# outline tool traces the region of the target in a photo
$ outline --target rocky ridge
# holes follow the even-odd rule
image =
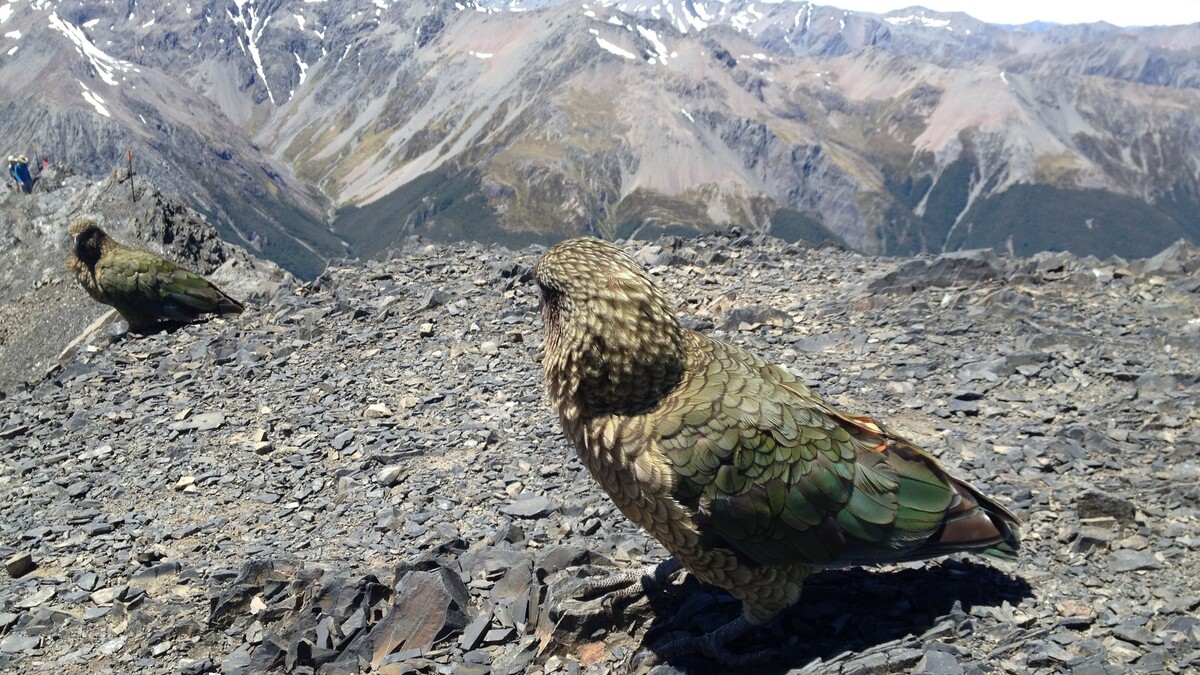
[[[333,265],[312,284],[281,290],[240,317],[81,350],[61,370],[0,402],[0,552],[10,571],[0,584],[0,671],[67,673],[508,673],[707,672],[703,660],[681,658],[657,665],[638,653],[671,637],[699,633],[735,617],[739,603],[687,576],[624,607],[570,600],[571,590],[587,575],[657,563],[666,553],[619,514],[571,453],[541,392],[537,301],[528,276],[540,250],[436,245],[413,239],[384,261]],[[1000,567],[969,557],[867,570],[828,571],[812,579],[799,605],[740,646],[775,650],[769,671],[802,673],[1183,672],[1200,667],[1200,588],[1191,572],[1200,562],[1200,435],[1196,433],[1200,387],[1200,251],[1181,243],[1146,261],[1082,259],[1063,253],[1016,260],[979,252],[908,259],[869,258],[832,248],[810,248],[730,233],[692,240],[668,239],[626,245],[674,299],[689,325],[755,350],[798,373],[838,406],[876,415],[1017,512],[1026,521],[1020,562]]]

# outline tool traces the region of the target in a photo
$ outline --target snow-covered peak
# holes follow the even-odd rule
[[[706,8],[704,3],[690,0],[610,0],[598,4],[605,4],[627,14],[648,17],[669,22],[674,28],[682,34],[702,31],[714,22],[714,15]]]
[[[885,21],[893,25],[919,25],[928,28],[941,28],[953,30],[950,19],[932,17],[927,15],[924,11],[919,11],[905,10],[905,13],[900,15],[893,14],[885,17]]]

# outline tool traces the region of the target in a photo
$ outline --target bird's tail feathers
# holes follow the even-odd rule
[[[216,305],[215,312],[222,315],[237,314],[241,314],[245,309],[244,305],[222,293]]]
[[[919,558],[933,557],[960,551],[968,551],[1006,560],[1015,560],[1020,546],[1019,520],[1007,509],[963,481],[950,477],[952,486],[958,494],[958,500],[947,512],[941,528],[915,552]]]

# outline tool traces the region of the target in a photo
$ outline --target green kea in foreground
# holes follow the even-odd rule
[[[142,331],[160,322],[191,322],[206,314],[240,314],[245,308],[205,279],[149,251],[123,246],[111,238],[88,217],[71,222],[69,233],[73,238],[73,251],[64,264],[92,298],[99,302],[114,307],[128,323],[131,331]]]
[[[670,306],[640,267],[620,249],[596,239],[568,239],[546,251],[533,272],[541,292],[545,337],[544,374],[550,398],[583,463],[626,516],[648,530],[698,579],[726,590],[743,602],[743,616],[705,637],[668,644],[666,652],[697,647],[723,659],[725,642],[750,626],[764,624],[798,600],[806,577],[826,567],[919,560],[967,550],[1013,560],[1019,545],[1018,520],[1008,510],[945,471],[934,458],[870,418],[845,413],[828,404],[787,371],[741,349],[681,327]]]

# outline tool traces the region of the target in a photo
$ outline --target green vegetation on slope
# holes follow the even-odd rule
[[[815,244],[821,244],[827,242],[833,242],[844,248],[848,248],[844,240],[824,226],[818,219],[788,207],[784,207],[775,212],[771,219],[770,234],[788,242],[805,241]]]
[[[350,206],[337,210],[333,227],[350,245],[354,255],[367,258],[379,255],[407,235],[417,234],[443,241],[468,241],[493,242],[512,247],[520,247],[535,243],[549,243],[553,238],[531,232],[513,232],[501,228],[496,214],[480,191],[480,181],[477,171],[470,169],[454,174],[439,170],[424,174],[385,196],[362,207]]]
[[[299,208],[277,199],[250,201],[242,194],[222,192],[216,194],[222,209],[229,219],[243,225],[249,224],[261,238],[252,244],[246,241],[221,218],[206,214],[224,240],[241,245],[258,256],[272,260],[301,279],[310,280],[316,278],[325,267],[328,258],[340,254],[342,245],[327,229],[322,222]],[[270,214],[262,213],[264,201],[270,206]],[[302,245],[297,239],[315,248],[317,253]]]
[[[1177,183],[1169,194],[1158,201],[1155,206],[1168,215],[1186,231],[1192,241],[1200,242],[1200,196],[1197,192],[1197,188]]]
[[[983,178],[974,154],[969,148],[944,168],[935,182],[929,174],[917,176],[903,169],[884,169],[885,186],[894,201],[886,213],[886,225],[879,233],[884,254],[898,255],[989,247],[1023,257],[1041,251],[1069,251],[1078,255],[1137,257],[1152,256],[1181,237],[1200,241],[1200,200],[1193,191],[1181,186],[1155,204],[1104,190],[1064,188],[1046,184],[1017,184],[1004,191],[975,201],[964,215],[973,184],[984,195],[990,194],[1003,172],[995,170],[984,186],[977,183]],[[924,199],[924,210],[920,217],[912,212]]]
[[[946,166],[937,182],[933,184],[925,201],[925,210],[923,219],[926,244],[925,251],[939,251],[958,217],[967,206],[972,179],[977,173],[977,168],[974,158],[965,153],[957,159]]]
[[[960,157],[946,166],[935,183],[931,174],[916,176],[906,171],[884,170],[885,188],[898,203],[887,211],[886,216],[890,231],[884,233],[884,253],[904,255],[926,252],[940,252],[957,218],[967,206],[972,180],[978,176],[978,166],[972,154],[965,151]],[[924,213],[919,217],[913,212],[924,199]]]
[[[1176,240],[1188,237],[1189,232],[1167,213],[1138,199],[1101,190],[1062,189],[1050,185],[1014,185],[1004,192],[976,202],[967,213],[948,241],[947,249],[994,248],[1024,257],[1040,251],[1069,251],[1078,255],[1093,255],[1103,258],[1114,254],[1129,259],[1154,255]]]

